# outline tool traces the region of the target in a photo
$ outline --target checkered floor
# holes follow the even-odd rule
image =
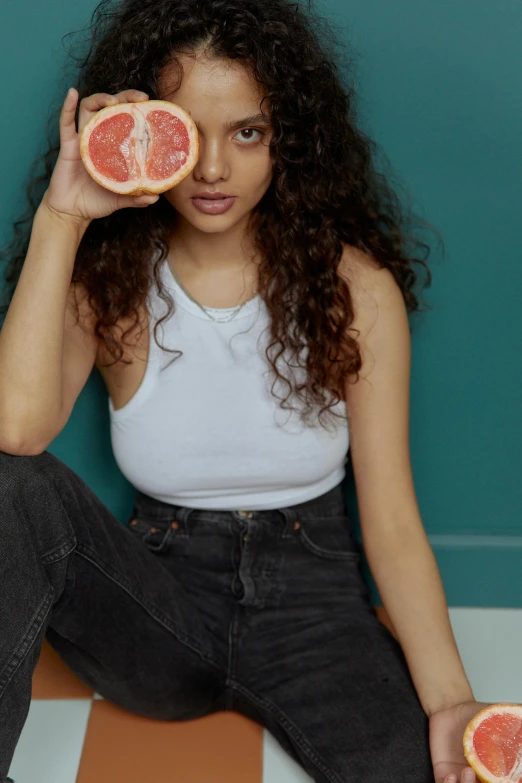
[[[257,724],[236,713],[221,713],[185,723],[167,723],[143,719],[119,709],[93,693],[70,672],[46,642],[34,675],[31,708],[9,773],[16,783],[175,783],[308,783],[311,779],[285,753],[269,733]],[[520,651],[522,647],[522,609],[451,608],[450,613],[455,636],[470,680],[477,699],[492,702],[509,701],[522,703],[522,679],[520,675]],[[381,612],[381,620],[387,624],[387,617]]]

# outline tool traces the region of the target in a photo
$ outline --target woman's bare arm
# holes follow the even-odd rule
[[[126,90],[116,94],[96,93],[80,101],[77,132],[75,116],[79,92],[71,87],[64,101],[60,116],[60,152],[47,190],[35,215],[27,255],[0,336],[0,450],[12,453],[33,454],[41,452],[66,424],[75,402],[93,367],[97,350],[91,314],[83,295],[79,295],[80,319],[75,323],[75,288],[71,283],[78,246],[91,220],[107,216],[119,209],[129,207],[143,208],[157,200],[158,195],[128,196],[113,193],[102,187],[89,176],[81,160],[79,133],[94,114],[106,106],[148,99],[145,94],[135,90]]]
[[[358,329],[363,361],[360,380],[346,384],[346,399],[352,457],[364,550],[383,603],[405,655],[418,696],[427,714],[474,698],[454,637],[441,576],[420,515],[413,480],[409,444],[410,337],[406,307],[400,290],[389,270],[379,269],[358,251],[346,251],[340,270],[351,287],[356,315],[352,328]]]
[[[29,454],[43,450],[65,425],[77,397],[90,374],[96,357],[97,342],[82,317],[74,326],[72,274],[77,250],[88,222],[56,214],[42,202],[35,215],[28,251],[0,336],[0,451]]]

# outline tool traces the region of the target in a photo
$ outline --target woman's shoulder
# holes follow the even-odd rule
[[[387,268],[383,266],[369,254],[354,246],[343,242],[343,249],[341,259],[338,268],[338,273],[345,279],[347,283],[351,283],[357,286],[369,286],[378,285],[381,280],[388,275],[393,277]]]
[[[404,310],[404,301],[402,292],[391,271],[362,250],[351,245],[343,244],[343,252],[338,268],[338,273],[348,284],[352,301],[355,317],[352,327],[356,329],[362,327],[363,332],[373,324],[380,310],[392,308],[392,309]]]
[[[140,305],[136,313],[126,317],[120,317],[111,329],[111,335],[120,345],[123,352],[119,364],[124,360],[131,361],[146,361],[148,352],[148,333],[149,323],[148,312],[145,305]],[[99,338],[96,365],[115,360],[110,352],[105,341]]]
[[[68,295],[66,324],[71,329],[74,323],[76,329],[82,332],[84,340],[88,339],[95,344],[96,352],[96,367],[114,359],[107,347],[106,341],[100,336],[96,334],[97,317],[90,301],[87,291],[81,282],[71,283]],[[122,357],[127,359],[142,358],[143,347],[147,344],[148,328],[148,312],[145,304],[139,306],[135,313],[125,317],[120,317],[110,329],[110,333],[113,339],[120,343],[124,353]]]

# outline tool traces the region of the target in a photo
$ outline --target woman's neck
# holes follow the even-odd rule
[[[204,232],[181,220],[174,228],[169,237],[170,255],[177,269],[184,269],[192,274],[207,273],[218,270],[231,272],[244,270],[246,264],[252,263],[256,256],[253,241],[247,237],[244,225],[238,224],[225,232]]]

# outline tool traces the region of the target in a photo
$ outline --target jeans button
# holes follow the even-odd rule
[[[249,510],[237,510],[237,514],[242,517],[250,518],[253,516],[253,512]]]

